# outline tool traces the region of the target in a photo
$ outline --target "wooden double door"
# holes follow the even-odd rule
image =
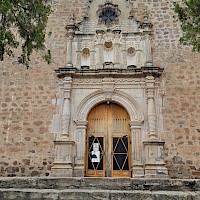
[[[128,114],[124,108],[116,104],[112,103],[104,103],[99,105],[92,109],[88,116],[88,124],[86,138],[86,159],[85,163],[86,169],[86,176],[101,177],[109,176],[116,177],[131,177],[130,162],[130,127],[129,123],[130,119]]]

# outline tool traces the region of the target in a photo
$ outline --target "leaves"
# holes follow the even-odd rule
[[[45,31],[48,19],[49,13],[50,15],[51,10],[50,6],[46,4],[46,0],[0,0],[0,59],[2,62],[6,53],[9,56],[13,56],[13,49],[16,48],[21,47],[22,51],[21,55],[19,58],[19,62],[27,66],[28,68],[31,54],[34,50],[39,51],[46,51],[45,42]],[[50,50],[48,50],[44,59],[50,64],[51,58]],[[18,33],[18,37],[16,37],[16,33]],[[16,40],[19,38],[20,42]]]
[[[184,45],[191,45],[193,46],[193,50],[196,51],[200,52],[200,1],[198,0],[186,0],[183,6],[181,6],[177,3],[174,3],[175,9],[175,11],[178,15],[178,17],[181,23],[181,28],[183,32],[183,36],[180,38],[180,42]]]

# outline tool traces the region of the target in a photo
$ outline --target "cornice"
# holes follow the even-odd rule
[[[115,78],[118,77],[124,77],[141,78],[149,76],[158,77],[160,77],[162,74],[164,70],[164,68],[157,67],[153,66],[149,66],[147,67],[143,67],[139,68],[133,67],[135,68],[121,69],[114,69],[116,68],[110,69],[103,68],[101,69],[85,69],[69,68],[65,67],[55,70],[56,73],[58,78],[64,78],[68,76],[72,77],[109,77],[111,76]]]

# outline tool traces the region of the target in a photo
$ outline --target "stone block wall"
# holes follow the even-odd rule
[[[39,53],[34,53],[28,70],[23,66],[17,63],[18,51],[15,58],[7,58],[2,62],[0,62],[0,176],[49,176],[54,156],[54,136],[51,131],[51,123],[53,115],[58,112],[58,107],[52,104],[52,100],[59,98],[57,85],[54,70],[64,66],[66,58],[66,31],[65,27],[69,21],[70,14],[75,14],[75,22],[81,21],[87,10],[89,0],[52,0],[52,13],[49,19],[47,30],[48,35],[46,39],[47,45],[52,50],[52,64],[49,65],[43,62]],[[169,173],[171,178],[200,178],[200,105],[199,101],[200,97],[200,70],[199,66],[200,58],[200,54],[192,52],[190,47],[184,47],[179,44],[178,40],[181,34],[178,21],[174,19],[173,2],[164,0],[130,0],[134,8],[134,15],[136,19],[141,20],[146,6],[154,29],[152,37],[152,41],[154,65],[166,68],[162,77],[163,91],[163,98],[164,140],[166,141],[165,150],[165,159]]]

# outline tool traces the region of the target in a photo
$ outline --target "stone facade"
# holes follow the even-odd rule
[[[70,18],[74,13],[74,24],[80,23],[87,15],[90,5],[90,1],[58,1],[54,0],[52,3],[53,12],[49,19],[47,31],[52,33],[47,35],[47,44],[52,51],[53,61],[51,65],[48,65],[42,61],[39,54],[34,53],[29,70],[27,70],[22,66],[17,64],[16,58],[8,59],[0,63],[1,74],[0,85],[0,112],[1,116],[0,127],[1,132],[0,147],[0,176],[48,176],[52,173],[50,168],[55,167],[56,146],[65,148],[67,142],[72,151],[75,144],[75,140],[60,141],[56,139],[60,132],[59,126],[52,126],[52,121],[57,124],[69,121],[68,116],[63,115],[62,121],[56,117],[62,114],[59,105],[65,105],[63,109],[68,110],[68,86],[70,85],[78,91],[80,86],[84,86],[77,77],[76,84],[69,79],[65,80],[59,84],[54,70],[64,67],[68,64],[72,63],[67,56],[69,51],[69,36],[65,27],[70,24]],[[156,93],[159,97],[156,103],[156,110],[163,112],[158,118],[160,130],[160,141],[165,141],[164,150],[164,157],[170,178],[200,178],[200,156],[199,152],[200,148],[200,116],[199,118],[200,105],[198,101],[200,86],[199,78],[200,70],[198,66],[200,59],[199,54],[191,52],[191,48],[180,46],[178,40],[181,34],[178,23],[174,18],[173,3],[169,1],[136,1],[124,1],[127,5],[131,2],[132,6],[131,12],[134,19],[138,21],[143,21],[147,13],[152,26],[152,53],[154,66],[158,66],[165,69],[162,75],[159,79],[159,87]],[[66,91],[65,103],[63,104],[60,92],[61,88]],[[68,138],[67,125],[62,128],[63,138]],[[79,122],[76,125],[82,130],[86,124]],[[98,88],[98,82],[91,85]],[[91,88],[91,92],[95,92],[95,88]],[[78,102],[74,102],[74,106],[78,105]],[[72,57],[72,61],[76,58]]]

